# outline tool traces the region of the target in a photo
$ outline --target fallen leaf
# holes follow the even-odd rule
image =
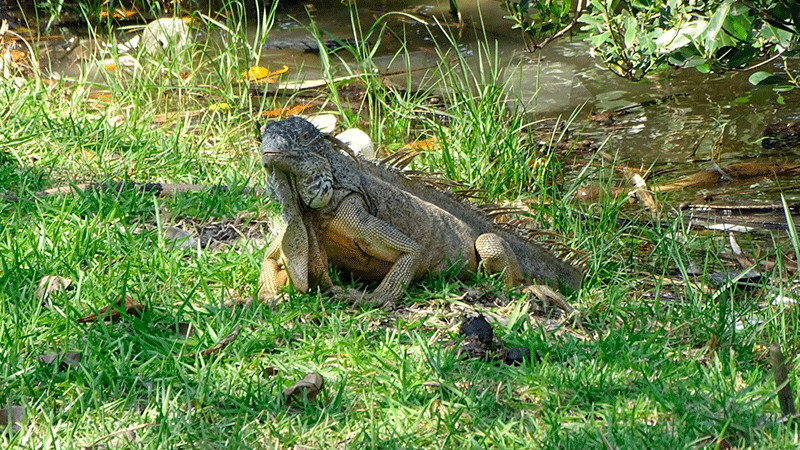
[[[135,425],[124,429],[116,431],[96,439],[93,443],[83,448],[86,450],[91,450],[103,448],[134,447],[139,447],[135,445],[137,438],[136,431],[155,425],[152,423],[146,423],[144,424]],[[111,439],[107,445],[100,445],[100,443],[108,439]]]
[[[315,106],[311,104],[300,104],[294,106],[290,108],[284,107],[262,112],[261,115],[263,117],[275,118],[280,117],[288,117],[298,115],[302,113],[306,110]]]
[[[175,325],[175,330],[179,337],[183,338],[187,338],[191,336],[195,333],[195,327],[189,322],[180,322]]]
[[[11,60],[16,63],[20,63],[27,57],[27,53],[18,50],[12,49],[10,50]]]
[[[263,82],[271,83],[275,82],[279,78],[278,75],[288,72],[288,66],[283,64],[282,68],[275,71],[271,71],[261,66],[252,66],[247,71],[242,74],[242,78],[252,82],[265,83]]]
[[[423,150],[434,150],[438,148],[438,143],[435,137],[429,137],[431,138],[422,139],[413,141],[405,145],[404,149]]]
[[[199,354],[203,356],[207,356],[215,354],[219,352],[234,340],[238,335],[242,326],[238,325],[237,326],[234,331],[221,340],[214,346],[200,351]],[[194,357],[194,354],[190,354],[186,357]]]
[[[274,367],[270,366],[268,366],[264,369],[263,374],[265,377],[269,377],[274,376],[278,374],[278,369]]]
[[[34,359],[43,362],[44,364],[51,365],[58,364],[59,369],[64,370],[68,367],[77,367],[82,358],[82,354],[75,352],[59,352],[57,353],[52,353],[35,356]]]
[[[106,321],[117,322],[121,319],[121,311],[124,310],[127,315],[139,317],[144,310],[144,306],[138,302],[129,295],[126,295],[125,298],[119,298],[115,304],[110,306],[104,307],[99,310],[97,314],[93,313],[78,319],[77,320],[78,323],[87,323],[97,321],[99,317]]]
[[[10,407],[0,409],[0,427],[7,428],[10,424],[10,430],[12,433],[18,431],[25,420],[25,407],[15,405]]]
[[[300,400],[306,399],[309,400],[314,400],[324,385],[324,378],[318,373],[312,372],[309,373],[302,379],[283,391],[284,397],[286,398],[288,405],[292,403],[293,399]]]
[[[87,98],[88,98],[89,102],[96,104],[100,103],[109,104],[112,102],[112,95],[108,92],[96,92],[89,94]]]
[[[111,17],[115,19],[119,19],[130,18],[136,15],[136,11],[128,10],[124,10],[116,9],[111,13]],[[100,18],[106,19],[110,16],[108,11],[100,11]]]
[[[185,231],[178,227],[173,226],[165,231],[165,237],[174,242],[177,246],[181,248],[192,249],[197,249],[200,243],[189,233]]]
[[[64,277],[53,275],[45,275],[40,280],[35,295],[37,300],[41,301],[44,306],[47,306],[46,302],[52,293],[59,292],[67,289],[73,282],[69,279]]]

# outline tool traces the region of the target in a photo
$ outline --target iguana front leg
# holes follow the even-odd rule
[[[283,238],[283,231],[269,246],[264,258],[259,278],[259,290],[258,297],[261,302],[271,302],[277,297],[279,288],[288,284],[289,280],[288,274],[282,262],[281,247],[281,242]]]
[[[286,227],[271,244],[266,253],[259,279],[260,286],[259,293],[259,301],[273,301],[277,295],[279,288],[288,284],[289,278],[297,290],[305,292],[314,284],[327,288],[332,284],[329,277],[326,257],[322,248],[319,244],[315,230],[306,224],[309,219],[304,216],[299,207],[298,200],[284,173],[276,171],[271,174],[274,194],[281,207]]]
[[[276,299],[280,288],[288,285],[290,281],[298,291],[305,292],[315,285],[327,290],[333,285],[328,272],[328,266],[324,248],[320,246],[315,232],[312,227],[287,227],[270,245],[265,255],[259,279],[260,286],[259,295],[259,300],[263,302],[271,302]],[[295,252],[292,266],[296,269],[300,268],[299,263],[303,264],[301,272],[307,275],[303,278],[298,279],[304,284],[297,284],[291,276],[289,256],[285,252],[284,248],[291,248],[299,241],[304,240],[295,234],[299,232],[307,233],[305,240],[308,244],[305,251]]]
[[[421,246],[416,242],[389,224],[369,213],[362,198],[358,195],[354,194],[347,197],[342,201],[329,225],[329,231],[352,240],[361,252],[373,258],[391,263],[391,268],[373,293],[354,297],[339,290],[335,295],[359,302],[364,301],[380,306],[390,306],[398,299],[415,275],[421,260]]]

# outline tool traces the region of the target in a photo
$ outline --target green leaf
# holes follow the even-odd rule
[[[771,73],[762,71],[752,73],[748,79],[748,81],[753,85],[759,85],[759,83],[772,75]]]
[[[787,81],[785,77],[778,75],[774,75],[768,72],[762,71],[753,73],[748,80],[751,84],[756,85],[771,85],[781,83]]]
[[[589,37],[591,44],[595,47],[599,47],[603,44],[610,40],[611,35],[609,31],[606,31],[598,35],[593,35]]]
[[[730,0],[726,0],[714,13],[711,18],[706,29],[705,40],[705,47],[711,51],[717,47],[716,43],[718,34],[721,29],[730,9]]]
[[[637,20],[634,17],[628,16],[625,21],[625,32],[624,41],[627,48],[631,48],[634,44],[636,40],[638,24]]]
[[[699,68],[697,70],[703,73],[708,73],[708,65],[705,59],[699,56],[694,55],[686,59],[682,67],[689,68]],[[707,66],[706,67],[705,71],[700,68],[699,67],[703,65]]]

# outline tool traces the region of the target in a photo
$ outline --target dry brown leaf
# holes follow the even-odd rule
[[[263,117],[275,118],[280,117],[286,117],[293,116],[301,114],[306,110],[315,106],[311,104],[300,104],[289,108],[285,107],[262,112],[261,115]]]
[[[126,295],[124,299],[119,298],[115,304],[110,306],[104,307],[99,310],[97,314],[93,313],[78,319],[77,320],[78,323],[87,323],[97,321],[99,317],[103,320],[113,322],[118,322],[121,317],[121,311],[124,310],[127,315],[139,317],[144,310],[144,306],[138,302],[129,295]]]
[[[60,352],[56,353],[53,353],[38,355],[33,358],[44,363],[44,364],[51,365],[57,364],[59,368],[63,370],[70,366],[77,367],[82,358],[82,354],[75,352]]]
[[[110,433],[97,439],[91,444],[83,448],[86,450],[91,450],[110,447],[114,448],[126,446],[134,446],[137,439],[136,431],[155,425],[152,423],[147,423],[136,425]],[[111,438],[107,445],[100,445],[100,443]]]
[[[201,350],[198,354],[203,356],[207,356],[215,354],[219,352],[234,340],[235,340],[239,333],[242,326],[237,325],[236,329],[231,333],[221,340],[215,346]],[[192,358],[196,355],[194,354],[188,354],[187,357]]]
[[[25,420],[25,408],[21,406],[15,405],[7,408],[0,409],[0,428],[5,428],[10,425],[11,432],[15,432],[20,429]]]
[[[318,373],[312,372],[309,373],[302,379],[283,391],[284,396],[286,399],[288,404],[291,404],[293,400],[303,400],[304,398],[308,400],[314,400],[324,386],[324,378]]]
[[[631,182],[634,186],[635,190],[633,193],[638,200],[648,209],[653,219],[657,219],[658,215],[659,206],[652,194],[649,191],[645,180],[637,173],[631,171],[628,175]]]
[[[434,150],[438,148],[438,143],[436,137],[429,137],[431,138],[422,139],[413,141],[405,145],[402,149],[425,150]]]
[[[136,15],[137,13],[136,11],[128,10],[116,9],[111,13],[111,17],[118,20],[123,19],[130,18]],[[100,18],[106,19],[110,16],[108,11],[100,11]]]
[[[55,275],[45,275],[40,280],[35,295],[37,299],[43,303],[47,307],[46,303],[49,297],[52,293],[59,292],[67,289],[72,283],[71,279]]]

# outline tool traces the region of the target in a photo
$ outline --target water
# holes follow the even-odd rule
[[[664,71],[635,83],[618,77],[602,67],[589,54],[589,46],[578,37],[560,40],[535,53],[524,53],[519,33],[511,28],[498,1],[481,1],[480,16],[476,5],[463,5],[462,13],[468,25],[460,30],[452,28],[463,54],[474,54],[479,40],[486,39],[491,46],[497,45],[501,62],[510,66],[505,75],[512,81],[514,95],[535,115],[549,117],[570,115],[576,107],[583,107],[580,117],[586,120],[591,112],[613,110],[652,101],[656,104],[630,110],[628,114],[617,117],[610,126],[587,121],[576,125],[583,127],[583,134],[599,142],[610,139],[606,152],[618,155],[621,163],[636,167],[651,167],[672,177],[706,169],[716,162],[720,167],[746,160],[797,161],[799,149],[763,149],[759,142],[764,128],[771,123],[800,120],[800,92],[783,93],[782,100],[771,88],[751,86],[747,80],[749,73],[733,72],[721,75],[704,75],[692,69]],[[422,19],[433,24],[432,16],[447,17],[447,3],[418,2],[360,1],[357,12],[363,30],[368,30],[376,18],[389,11],[410,11],[423,14]],[[403,30],[412,59],[418,66],[430,65],[435,49],[430,35],[436,28],[397,16],[387,22],[396,30]],[[340,5],[317,2],[310,12],[319,28],[341,38],[353,38],[348,10]],[[308,15],[301,4],[280,10],[271,39],[308,39],[308,33],[298,22],[309,24]],[[267,50],[262,63],[290,60],[295,67],[302,66],[305,77],[312,78],[321,75],[318,55],[309,53],[287,55],[287,50]],[[385,42],[376,56],[380,66],[381,58],[389,58],[398,47],[397,43]],[[799,185],[790,179],[786,187],[796,191]]]
[[[798,162],[800,149],[764,149],[758,141],[764,128],[771,123],[800,120],[800,91],[786,92],[780,97],[768,87],[754,87],[747,82],[748,73],[729,73],[717,76],[700,74],[693,69],[664,71],[635,83],[615,76],[590,56],[589,46],[579,37],[562,39],[535,53],[525,53],[520,35],[505,18],[501,3],[495,0],[483,0],[478,3],[461,1],[465,26],[446,25],[455,39],[460,53],[474,59],[481,42],[496,50],[512,95],[535,117],[568,117],[577,108],[582,108],[579,119],[573,126],[596,143],[607,141],[605,152],[616,156],[619,164],[652,169],[657,176],[649,182],[659,184],[710,167],[714,163],[721,167],[744,161]],[[317,79],[323,77],[319,53],[303,49],[303,45],[313,42],[309,30],[310,16],[324,37],[354,39],[351,17],[357,17],[356,26],[366,36],[380,17],[396,33],[383,33],[374,61],[383,74],[405,67],[393,58],[403,39],[413,68],[432,67],[438,60],[434,39],[447,44],[434,19],[452,22],[446,2],[418,1],[361,1],[352,11],[339,2],[315,1],[281,5],[259,64],[273,70],[287,64],[290,68],[287,78]],[[795,200],[800,200],[800,180],[784,178],[778,186],[771,180],[742,188],[737,193],[749,198],[775,200],[779,189]],[[631,109],[608,125],[589,120],[591,113],[634,106],[644,102],[652,105]],[[71,57],[61,67],[55,57],[55,70],[69,74]],[[411,76],[417,82],[423,79],[424,71],[414,71]],[[249,10],[250,23],[255,23],[257,10]],[[378,34],[374,32],[369,40],[373,45]],[[213,39],[215,33],[207,32],[203,37]],[[415,15],[416,19],[396,12]]]

